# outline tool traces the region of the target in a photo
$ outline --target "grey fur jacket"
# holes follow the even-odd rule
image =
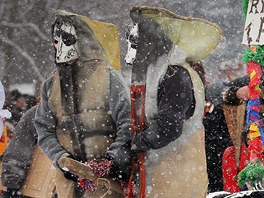
[[[124,157],[120,156],[120,151],[123,145],[124,145],[131,139],[130,122],[130,115],[129,117],[130,108],[129,93],[127,85],[124,80],[122,76],[119,72],[115,70],[109,69],[110,76],[109,81],[109,89],[108,102],[108,110],[107,114],[111,117],[116,126],[114,135],[109,138],[114,140],[106,153],[117,160]],[[38,135],[38,143],[41,149],[46,153],[48,157],[52,160],[55,167],[58,167],[58,161],[60,157],[64,154],[68,153],[66,149],[59,143],[56,133],[57,122],[56,117],[52,111],[49,105],[49,96],[52,85],[53,75],[44,82],[41,98],[41,101],[38,107],[36,112],[35,123]],[[89,129],[85,132],[89,134]],[[103,146],[102,144],[97,146]]]

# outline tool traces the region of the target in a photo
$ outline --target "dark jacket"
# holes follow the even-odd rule
[[[169,66],[165,76],[160,83],[158,89],[158,96],[157,101],[159,112],[156,119],[156,122],[151,122],[148,127],[144,132],[137,135],[135,139],[135,145],[137,145],[132,148],[136,151],[145,151],[151,149],[157,149],[167,145],[171,142],[178,138],[181,134],[184,121],[188,119],[192,116],[194,109],[195,104],[195,100],[193,91],[193,87],[190,75],[184,67],[174,65],[176,66]]]
[[[207,169],[209,181],[208,192],[222,191],[223,189],[222,161],[222,157],[224,150],[228,147],[233,145],[230,135],[228,131],[227,125],[222,106],[224,104],[232,105],[236,105],[240,104],[240,100],[236,96],[236,91],[241,87],[248,85],[249,81],[249,77],[245,75],[239,78],[226,82],[218,82],[211,85],[206,88],[206,101],[213,103],[215,107],[211,113],[207,113],[204,118],[203,122],[205,129],[205,140],[207,163]]]
[[[13,137],[9,143],[7,148],[3,156],[2,165],[2,184],[9,189],[13,189],[20,190],[26,178],[28,170],[30,166],[32,161],[32,157],[37,141],[37,135],[36,130],[34,126],[34,120],[36,108],[38,106],[34,106],[24,114],[24,115],[18,123],[15,129]]]

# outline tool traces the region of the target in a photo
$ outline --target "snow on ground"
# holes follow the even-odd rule
[[[211,193],[206,196],[206,198],[215,198],[219,197],[224,198],[244,198],[242,197],[249,198],[263,198],[264,196],[264,190],[259,190],[257,191],[242,191],[237,193],[231,194],[230,193],[225,191],[215,192]]]

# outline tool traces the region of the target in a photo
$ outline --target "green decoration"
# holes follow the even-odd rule
[[[241,187],[245,185],[247,182],[250,186],[254,186],[258,183],[263,181],[264,177],[264,168],[261,162],[259,161],[255,162],[257,163],[252,163],[248,164],[246,168],[243,169],[238,175],[238,185]]]
[[[249,0],[243,0],[243,5],[242,3],[243,11],[244,20],[246,20],[247,13],[248,5]]]
[[[252,51],[249,49],[246,50],[243,56],[243,60],[246,64],[247,63],[251,61],[257,62],[259,65],[263,67],[264,65],[264,45],[260,45],[262,46],[257,47],[255,51]]]

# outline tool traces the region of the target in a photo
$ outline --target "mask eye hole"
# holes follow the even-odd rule
[[[131,45],[131,48],[136,49],[137,49],[138,43],[138,38],[137,38],[132,35],[130,35],[128,39]]]
[[[137,49],[137,44],[131,44],[131,48],[136,49]]]
[[[55,39],[54,40],[53,42],[55,45],[59,43],[59,41]]]
[[[62,39],[63,43],[67,46],[74,45],[76,42],[76,37],[74,35],[64,32],[62,35]]]

